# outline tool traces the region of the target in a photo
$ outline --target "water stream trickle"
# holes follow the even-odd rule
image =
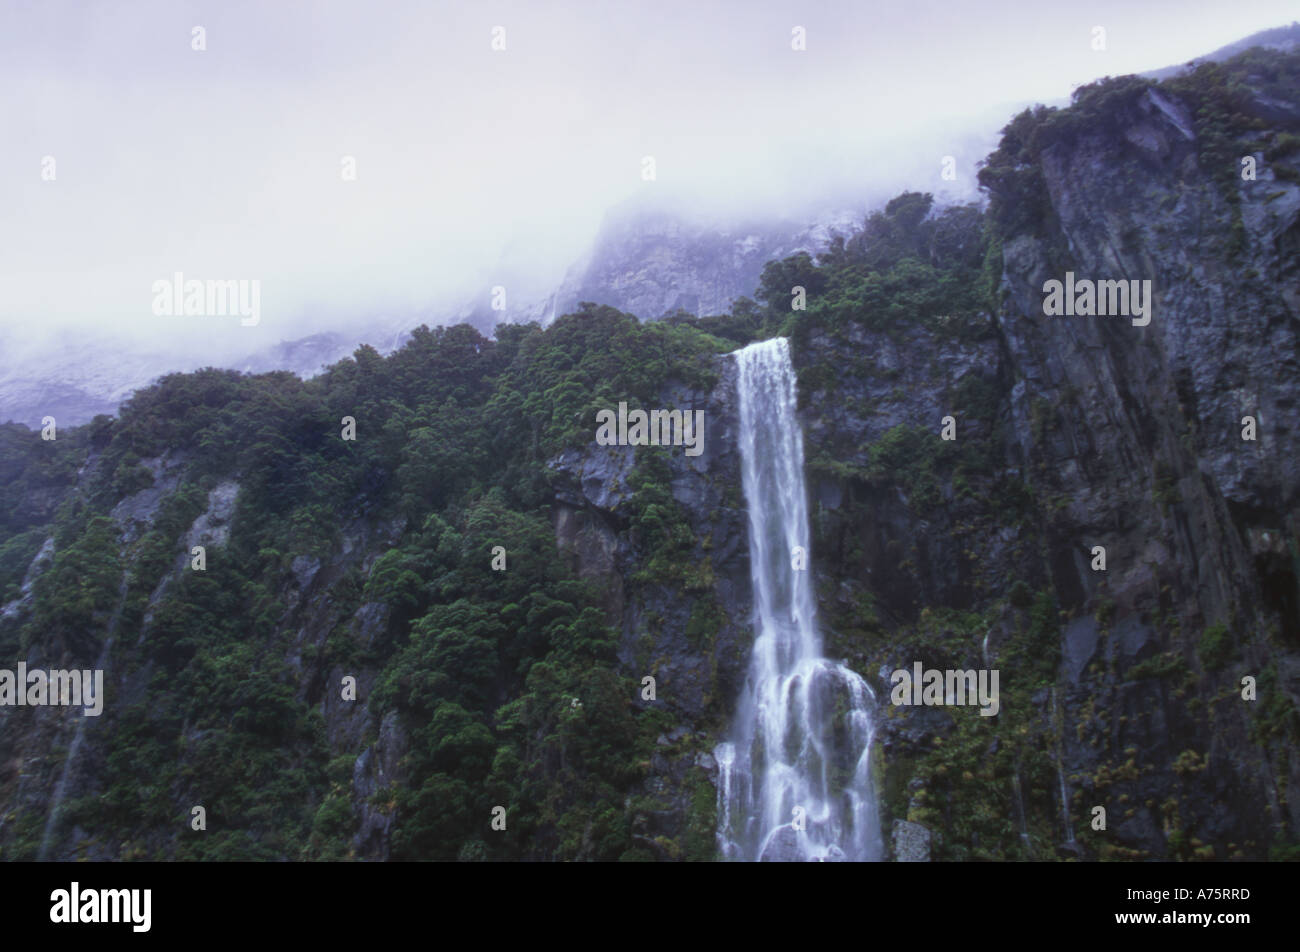
[[[77,721],[72,742],[69,747],[60,776],[53,793],[50,809],[37,856],[38,861],[45,861],[60,819],[61,810],[70,778],[79,764],[79,756],[84,739],[88,718],[79,709],[75,714]],[[104,670],[125,603],[128,587],[128,577],[124,574],[120,584],[117,603],[108,625],[107,633],[93,670]]]

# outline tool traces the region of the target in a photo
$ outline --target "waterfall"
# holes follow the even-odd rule
[[[1075,839],[1069,813],[1069,797],[1062,765],[1058,756],[1058,777],[1061,791],[1062,813],[1066,834],[1066,843],[1072,847],[1075,843]]]
[[[1021,840],[1029,859],[1034,859],[1033,845],[1027,828],[1026,813],[1024,805],[1023,792],[1020,775],[1020,764],[1017,759],[1012,778],[1012,788],[1014,796]]]
[[[754,632],[752,659],[730,739],[718,746],[718,839],[722,858],[742,860],[879,860],[883,850],[870,773],[873,692],[858,674],[823,657],[808,561],[809,531],[801,433],[796,414],[796,382],[786,338],[777,338],[736,350],[743,490],[748,508]]]
[[[73,769],[79,765],[79,755],[84,739],[86,724],[89,718],[74,709],[77,720],[73,740],[68,750],[60,776],[53,793],[50,810],[47,819],[37,857],[38,861],[43,862],[47,859],[54,832],[61,817],[61,809]],[[111,639],[107,639],[102,647],[94,668],[102,670],[106,664],[108,652],[111,646]]]
[[[1068,792],[1064,772],[1061,738],[1061,717],[1057,699],[1055,686],[1050,691],[1049,702],[1053,715],[1053,725],[1056,738],[1056,749],[1055,754],[1061,798],[1061,807],[1066,836],[1066,845],[1073,847],[1076,842],[1070,817]]]

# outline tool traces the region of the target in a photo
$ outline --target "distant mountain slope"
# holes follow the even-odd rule
[[[1207,62],[1222,62],[1252,47],[1262,47],[1285,52],[1300,48],[1300,20],[1287,26],[1261,31],[1202,56],[1198,57],[1186,64],[1174,65],[1140,74],[1146,77],[1161,80],[1185,73],[1196,63]]]
[[[561,314],[572,313],[583,300],[609,306],[651,321],[682,310],[698,316],[725,314],[737,298],[755,293],[764,263],[802,251],[815,254],[825,249],[836,231],[846,234],[861,222],[866,210],[820,213],[810,222],[762,220],[731,224],[707,224],[641,204],[616,209],[608,215],[589,252],[571,267],[559,287],[494,313],[484,304],[463,311],[461,317],[487,333],[504,317],[515,324],[532,320],[546,325]]]

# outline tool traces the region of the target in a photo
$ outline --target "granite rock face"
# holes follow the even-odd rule
[[[877,753],[884,820],[893,822],[895,859],[926,859],[953,830],[930,830],[936,809],[910,771],[962,737],[951,711],[890,706],[888,674],[919,658],[909,635],[934,610],[987,610],[1020,582],[1051,595],[1060,662],[1050,679],[1025,690],[1013,714],[1044,751],[1052,773],[1036,778],[1017,764],[1000,795],[1028,856],[1099,858],[1261,858],[1275,838],[1300,823],[1300,801],[1285,794],[1300,781],[1300,758],[1289,741],[1259,743],[1263,705],[1241,698],[1241,677],[1252,676],[1285,704],[1300,704],[1299,430],[1292,419],[1300,362],[1300,186],[1262,163],[1258,180],[1238,182],[1239,202],[1229,203],[1213,171],[1202,167],[1192,110],[1172,93],[1152,88],[1102,127],[1042,155],[1046,231],[1014,235],[1002,244],[998,307],[954,335],[911,325],[875,332],[857,324],[796,339],[817,577],[829,654],[846,656],[872,678],[880,707]],[[691,729],[721,737],[749,657],[747,533],[735,449],[734,385],[723,357],[720,384],[709,394],[665,393],[663,406],[704,406],[711,430],[701,458],[672,457],[673,491],[712,569],[711,594],[633,583],[641,558],[627,531],[630,447],[574,449],[557,460],[556,531],[580,575],[606,580],[609,616],[623,631],[622,664],[657,677],[660,701]],[[932,497],[899,482],[869,479],[873,447],[901,427],[937,433],[951,415],[959,443],[983,448],[988,469],[968,479],[941,478]],[[928,666],[1001,669],[1005,685],[1026,688],[1024,661],[1012,648],[1032,613],[1013,598],[972,639],[955,630],[921,656]],[[1151,281],[1151,320],[1141,327],[1128,316],[1051,317],[1044,314],[1044,284],[1068,270],[1079,279]],[[690,780],[683,765],[700,751],[687,735],[656,760],[650,785],[667,800],[655,833],[680,829]],[[684,636],[694,605],[712,595],[726,621],[704,648]],[[1093,806],[1105,806],[1111,818],[1105,836],[1088,836]],[[1203,647],[1217,625],[1228,634],[1226,662]],[[1255,418],[1258,440],[1241,439],[1245,416]],[[990,757],[1006,742],[991,733],[981,746]]]
[[[872,444],[899,425],[938,432],[943,417],[954,416],[960,441],[996,442],[993,474],[969,494],[945,481],[942,510],[920,506],[896,485],[879,488],[825,466],[810,472],[823,602],[847,611],[868,593],[885,630],[867,650],[902,666],[913,657],[889,645],[889,629],[908,626],[927,607],[971,608],[1020,579],[1052,590],[1062,615],[1058,688],[1035,696],[1033,713],[1055,750],[1061,781],[1049,800],[1071,834],[1088,829],[1083,806],[1124,803],[1105,843],[1125,858],[1174,856],[1173,826],[1217,857],[1262,857],[1273,838],[1300,822],[1300,800],[1285,795],[1300,779],[1295,745],[1257,743],[1264,705],[1241,698],[1241,677],[1265,680],[1277,703],[1300,703],[1292,673],[1300,656],[1299,559],[1300,433],[1294,410],[1300,371],[1300,194],[1293,155],[1283,176],[1257,155],[1259,178],[1237,183],[1243,244],[1234,252],[1234,212],[1213,172],[1202,167],[1189,107],[1171,94],[1150,90],[1106,129],[1080,135],[1070,148],[1048,148],[1040,171],[1050,212],[1045,233],[1019,235],[1003,244],[999,309],[959,342],[918,329],[811,336],[796,353],[802,369],[857,367],[830,383],[810,372],[803,421],[811,455],[865,469]],[[1064,279],[1067,268],[1078,278],[1151,281],[1151,323],[1137,327],[1129,317],[1046,317],[1044,282]],[[932,715],[922,709],[882,710],[882,751],[918,751],[915,724]],[[1033,492],[1034,516],[1010,520],[999,491],[1023,483]],[[1229,662],[1210,662],[1201,640],[1217,624],[1227,629]],[[980,644],[952,643],[953,666],[980,666]],[[996,625],[983,639],[986,664],[1000,663]],[[990,403],[977,411],[968,399],[978,378]],[[1244,417],[1253,417],[1259,438],[1243,440]],[[1097,545],[1105,548],[1106,570],[1094,570]]]
[[[646,790],[662,804],[637,833],[650,845],[658,835],[672,839],[681,833],[697,784],[717,779],[711,751],[727,725],[747,669],[751,641],[749,560],[737,441],[738,414],[734,359],[724,355],[715,360],[718,382],[708,393],[670,384],[660,396],[659,408],[704,411],[704,435],[699,456],[687,456],[683,448],[673,446],[667,454],[670,493],[686,518],[695,546],[691,557],[694,581],[684,593],[679,582],[642,578],[645,557],[627,523],[634,500],[626,481],[634,466],[635,447],[590,445],[568,451],[552,462],[556,494],[554,514],[557,541],[575,575],[597,583],[605,593],[606,616],[621,634],[618,660],[626,672],[655,679],[655,701],[637,698],[639,708],[656,707],[668,711],[679,726],[665,738],[652,763]]]

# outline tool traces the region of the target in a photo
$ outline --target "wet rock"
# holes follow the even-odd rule
[[[320,572],[322,564],[320,559],[313,556],[301,555],[293,558],[290,569],[299,589],[305,591]]]
[[[1087,667],[1096,656],[1099,637],[1098,627],[1094,618],[1090,616],[1083,616],[1073,620],[1065,629],[1062,642],[1064,667],[1070,683],[1078,685]]]
[[[357,757],[353,773],[353,795],[354,809],[358,816],[358,831],[355,838],[355,846],[359,855],[365,858],[383,860],[388,856],[388,837],[394,818],[393,813],[381,804],[372,803],[371,798],[380,790],[394,784],[401,783],[405,775],[400,765],[408,746],[407,738],[395,712],[390,712],[382,721],[376,742]]]
[[[179,485],[187,458],[183,454],[169,453],[162,456],[142,459],[141,463],[151,474],[153,481],[151,485],[125,497],[111,511],[110,516],[120,528],[120,538],[124,545],[138,540],[151,527],[162,503]]]
[[[930,856],[931,832],[921,824],[905,820],[895,820],[893,828],[893,849],[896,862],[929,862]]]
[[[771,833],[763,847],[759,857],[759,862],[801,862],[806,859],[802,847],[800,833],[787,824],[778,828]]]
[[[207,509],[195,519],[186,536],[185,547],[187,553],[195,546],[201,545],[209,548],[223,546],[228,542],[230,530],[230,522],[236,506],[240,485],[236,480],[224,480],[209,492]]]
[[[1159,647],[1156,633],[1137,616],[1129,616],[1115,625],[1111,632],[1112,639],[1118,646],[1120,652],[1126,661],[1133,663],[1149,658],[1158,653]]]

